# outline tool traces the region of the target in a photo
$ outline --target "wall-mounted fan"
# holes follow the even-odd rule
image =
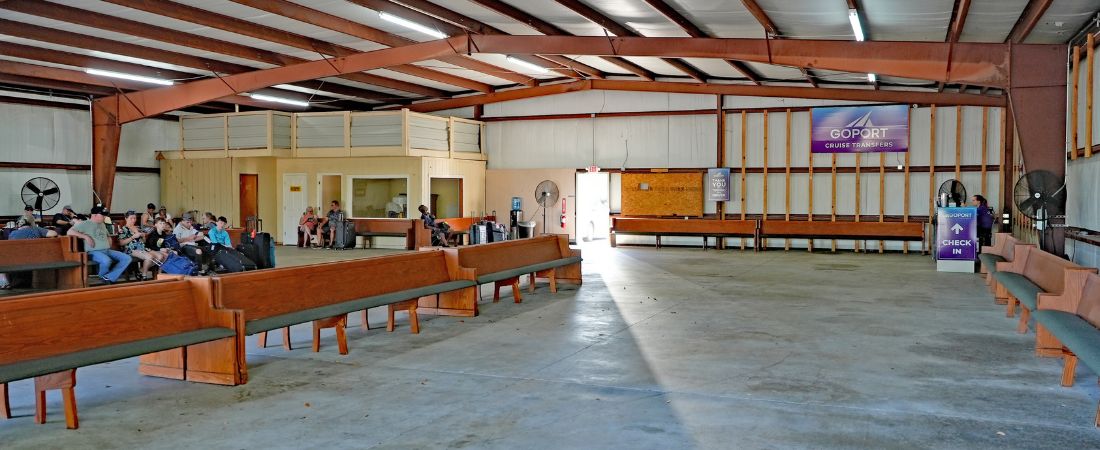
[[[47,178],[41,177],[37,177],[29,180],[22,186],[21,195],[24,204],[33,208],[41,214],[45,211],[53,208],[59,203],[61,195],[58,185],[53,181]]]
[[[559,191],[557,186],[552,180],[544,180],[537,185],[535,192],[536,202],[543,208],[543,233],[547,233],[547,221],[546,217],[548,208],[556,204],[559,198]]]
[[[954,179],[950,179],[942,183],[937,192],[936,203],[938,207],[960,207],[964,205],[967,199],[967,195],[965,187],[960,181]]]

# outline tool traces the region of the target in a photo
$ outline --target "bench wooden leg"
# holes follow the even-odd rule
[[[1010,318],[1015,317],[1015,309],[1017,301],[1011,294],[1007,298],[1006,317]]]
[[[1063,357],[1064,365],[1061,378],[1061,386],[1066,387],[1072,387],[1074,383],[1075,371],[1078,359],[1075,355],[1069,352],[1066,352]]]
[[[1059,340],[1044,327],[1042,323],[1037,322],[1035,333],[1036,338],[1035,351],[1037,357],[1061,357],[1063,354],[1063,346]]]
[[[1026,334],[1028,330],[1028,326],[1030,317],[1030,311],[1026,306],[1021,305],[1021,312],[1019,322],[1016,331],[1021,334]]]
[[[531,273],[529,276],[529,290],[530,294],[535,292],[535,287],[537,275],[537,273]]]
[[[411,333],[414,334],[419,334],[419,324],[418,315],[416,310],[418,306],[419,298],[411,300],[400,302],[394,304],[388,305],[388,316],[387,331],[392,332],[395,328],[395,311],[400,310],[405,310],[408,314],[410,323]]]
[[[498,282],[494,282],[494,287],[493,302],[495,303],[499,302],[500,297],[499,292],[501,286]]]
[[[551,268],[548,272],[548,276],[550,284],[550,293],[557,293],[556,270]]]
[[[267,342],[267,332],[261,332],[257,334],[257,346],[261,348],[266,348]]]
[[[370,325],[368,319],[368,310],[364,310],[362,311],[362,315],[361,328],[364,330],[370,330]]]
[[[339,352],[342,356],[348,354],[348,347],[346,337],[346,329],[347,315],[343,314],[338,316],[313,321],[313,343],[312,348],[313,352],[319,352],[320,348],[320,331],[325,328],[335,328]]]
[[[36,403],[36,412],[35,419],[36,423],[42,424],[46,422],[47,411],[46,406],[46,390],[61,390],[62,394],[67,429],[78,429],[79,423],[74,388],[76,384],[75,369],[72,369],[47,375],[40,376],[35,378]]]
[[[8,398],[8,387],[7,383],[0,383],[0,418],[7,419],[11,418],[10,406]]]
[[[284,327],[282,331],[283,337],[283,346],[285,350],[289,351],[293,349],[292,346],[290,332],[290,327]]]
[[[518,277],[513,280],[511,285],[512,287],[512,291],[515,304],[516,303],[522,303],[522,294],[520,288],[520,282]]]

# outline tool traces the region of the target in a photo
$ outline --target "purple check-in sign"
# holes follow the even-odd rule
[[[939,208],[937,214],[937,260],[957,260],[972,261],[976,259],[978,247],[977,230],[977,208],[969,207],[958,207],[954,208]]]
[[[909,144],[909,105],[876,105],[872,106],[813,108],[811,112],[812,124],[811,147],[812,153],[854,153],[877,152],[907,152]]]

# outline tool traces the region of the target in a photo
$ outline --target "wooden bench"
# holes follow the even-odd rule
[[[1017,332],[1026,334],[1031,312],[1037,308],[1038,295],[1042,293],[1061,294],[1065,284],[1064,276],[1067,270],[1081,270],[1095,273],[1097,269],[1085,268],[1029,245],[1015,245],[1013,261],[996,263],[997,272],[992,275],[1007,297],[1006,317],[1014,317],[1017,303],[1021,306],[1021,312]]]
[[[551,292],[557,292],[557,281],[566,281],[576,284],[581,284],[581,252],[577,249],[570,249],[567,236],[545,235],[531,238],[443,249],[447,253],[456,256],[459,266],[476,270],[476,281],[478,285],[490,283],[494,283],[494,302],[499,301],[499,289],[504,286],[511,286],[514,300],[517,304],[523,300],[519,287],[519,278],[524,275],[529,275],[532,292],[537,278],[549,279]],[[473,316],[477,314],[476,298],[472,303],[444,305],[432,311],[441,314]]]
[[[349,219],[354,223],[356,235],[370,237],[378,236],[405,237],[406,241],[405,250],[413,250],[431,245],[431,234],[424,226],[423,221],[419,219],[397,219],[380,218],[376,219]]]
[[[33,286],[37,289],[55,288],[60,289],[72,289],[86,287],[87,277],[87,254],[78,251],[77,240],[69,235],[51,238],[10,240],[0,240],[0,273],[30,271],[34,273]],[[57,275],[45,276],[47,272]]]
[[[282,328],[284,332],[284,346],[289,348],[286,328],[299,323],[314,322],[314,351],[319,351],[319,333],[322,328],[335,328],[340,354],[347,354],[346,330],[346,314],[363,310],[366,325],[366,310],[380,306],[390,306],[389,330],[393,330],[393,311],[400,308],[408,310],[413,333],[418,332],[417,300],[424,296],[457,297],[464,301],[475,298],[475,274],[473,270],[459,267],[455,258],[440,251],[408,253],[294,267],[235,273],[213,277],[214,300],[217,307],[242,310],[246,320],[244,328],[247,335],[259,334],[260,347],[266,346],[266,332]]]
[[[717,239],[725,237],[748,237],[753,238],[757,236],[758,221],[752,220],[675,219],[627,217],[611,217],[610,242],[612,247],[617,246],[616,235],[640,235],[655,236],[657,249],[661,248],[661,236],[685,236],[702,237],[704,251],[707,247],[708,238],[715,237],[717,246]]]
[[[1022,244],[1009,233],[995,233],[992,246],[981,246],[981,252],[978,257],[981,264],[981,272],[985,274],[986,283],[994,295],[995,304],[1007,304],[1007,296],[1002,289],[998,289],[997,284],[993,275],[997,272],[996,264],[1002,262],[1009,262],[1014,261],[1015,247]]]
[[[1100,374],[1100,301],[1100,276],[1085,270],[1066,270],[1064,274],[1064,287],[1061,294],[1038,294],[1038,308],[1034,314],[1037,325],[1037,353],[1046,356],[1062,356],[1064,361],[1061,385],[1068,387],[1073,385],[1077,363],[1081,361],[1096,374]],[[1095,426],[1100,427],[1100,407],[1094,420]]]
[[[925,241],[925,224],[918,222],[850,222],[764,220],[760,222],[760,236],[757,245],[763,248],[761,241],[770,238],[840,239],[871,240]]]
[[[213,309],[210,297],[210,280],[198,278],[162,280],[124,285],[15,296],[0,301],[0,394],[0,408],[5,418],[10,416],[6,394],[7,382],[35,378],[36,404],[36,422],[44,423],[46,416],[45,391],[62,389],[67,427],[75,429],[78,425],[74,388],[76,368],[142,355],[139,370],[142,374],[195,381],[234,384],[241,381],[238,357],[243,357],[243,336],[237,332],[244,325],[239,312]]]

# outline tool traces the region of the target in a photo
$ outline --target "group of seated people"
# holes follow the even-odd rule
[[[127,211],[121,224],[112,224],[107,209],[101,206],[92,207],[88,215],[78,214],[69,205],[53,216],[52,226],[41,226],[41,220],[35,216],[33,208],[27,207],[15,223],[16,228],[8,234],[8,239],[29,239],[53,237],[61,235],[73,236],[81,240],[89,258],[98,265],[98,277],[107,285],[118,281],[134,259],[140,261],[139,279],[151,279],[154,266],[160,266],[172,255],[181,255],[193,261],[203,274],[218,268],[215,258],[220,253],[226,253],[237,261],[247,260],[234,249],[227,231],[228,221],[209,212],[203,213],[197,226],[192,213],[184,213],[176,225],[164,206],[157,209],[155,204],[149,203],[145,212]],[[10,288],[12,284],[3,279],[0,283],[0,288]],[[111,236],[116,238],[119,250],[112,249]]]
[[[317,216],[313,207],[308,206],[300,219],[298,227],[299,231],[302,235],[302,246],[309,248],[339,248],[336,243],[336,238],[337,223],[346,220],[346,213],[341,209],[339,200],[331,200],[330,209],[324,216]]]

